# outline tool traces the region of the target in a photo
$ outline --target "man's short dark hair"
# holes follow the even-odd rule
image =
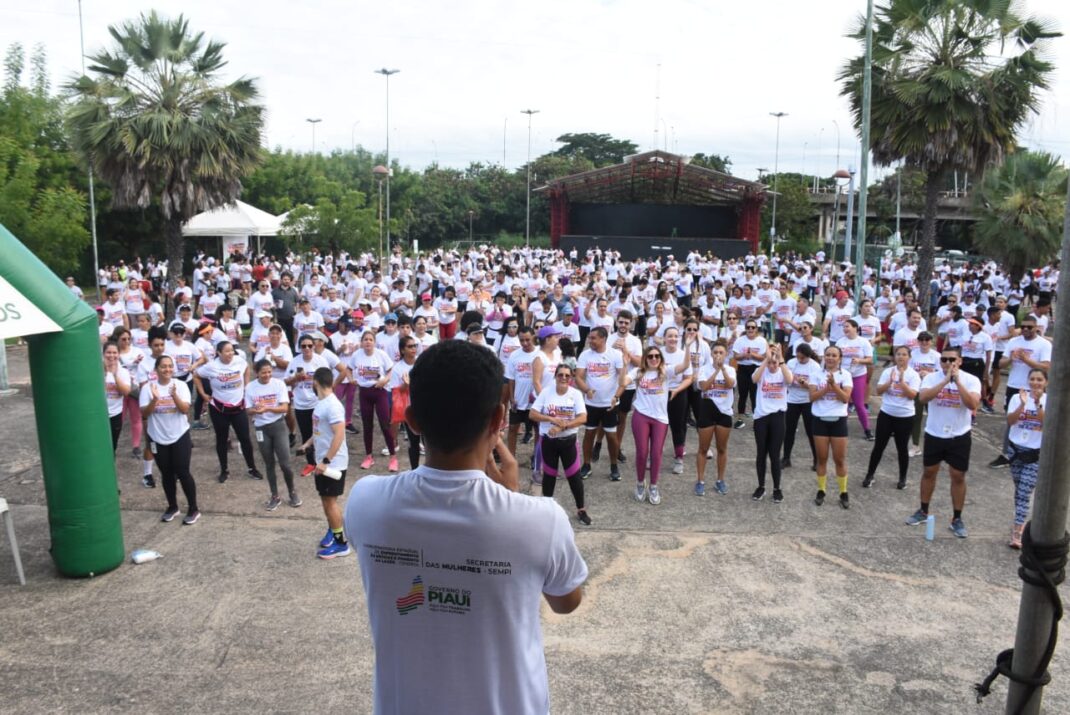
[[[428,446],[440,452],[452,454],[472,447],[487,430],[495,410],[501,402],[501,391],[504,378],[502,364],[494,353],[482,346],[459,340],[446,340],[435,344],[420,355],[410,374],[411,408],[420,431]]]
[[[606,328],[602,326],[596,326],[590,330],[589,335],[594,335],[599,337],[603,339],[608,339],[608,332]]]

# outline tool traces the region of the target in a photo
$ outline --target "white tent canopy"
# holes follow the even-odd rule
[[[233,236],[278,236],[280,225],[279,218],[241,201],[236,201],[232,204],[199,214],[190,219],[182,228],[182,234],[187,237],[216,236],[222,237]]]

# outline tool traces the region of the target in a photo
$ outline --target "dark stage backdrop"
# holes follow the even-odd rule
[[[661,237],[665,236],[688,237],[710,237],[727,238],[737,235],[737,213],[733,206],[700,206],[649,204],[578,204],[570,206],[569,234],[575,235],[630,236]]]
[[[567,255],[574,246],[581,257],[590,249],[612,250],[619,251],[623,260],[631,260],[671,255],[683,261],[691,250],[696,250],[702,253],[709,251],[723,259],[743,257],[750,252],[750,244],[747,240],[733,239],[672,238],[659,238],[636,236],[614,236],[566,235],[561,238],[561,248]]]

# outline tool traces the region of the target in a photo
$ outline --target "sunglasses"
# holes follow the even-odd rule
[[[694,328],[689,328],[685,329],[685,332],[690,333],[694,333],[698,332],[698,330]]]
[[[659,353],[650,353],[645,356],[649,360],[656,359],[661,361],[662,357]]]
[[[314,344],[310,343],[304,343],[306,344],[301,344],[300,347],[302,349],[312,349]]]
[[[945,364],[950,363],[954,363],[957,359],[958,358],[952,357],[941,357],[940,362]]]
[[[757,330],[757,326],[755,325],[747,325],[746,328],[748,330]]]

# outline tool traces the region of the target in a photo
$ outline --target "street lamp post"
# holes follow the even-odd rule
[[[527,154],[527,180],[526,203],[526,214],[525,243],[526,247],[530,249],[530,208],[531,186],[531,163],[530,159],[531,151],[531,129],[532,115],[539,112],[539,110],[527,109],[520,112],[528,115],[528,131]]]
[[[382,68],[374,72],[384,76],[386,80],[386,167],[387,171],[385,179],[386,183],[386,215],[385,219],[386,231],[386,248],[389,253],[391,248],[390,227],[390,179],[392,172],[390,157],[390,127],[389,112],[390,108],[389,97],[389,82],[390,76],[399,72],[401,70]]]
[[[468,211],[469,225],[469,241],[471,245],[473,238],[473,223],[474,213],[473,209]]]
[[[306,122],[311,123],[312,135],[312,153],[315,154],[316,152],[316,140],[315,142],[316,125],[323,120],[320,118],[306,118]]]
[[[355,131],[356,127],[360,124],[360,120],[356,120],[352,125],[351,130],[351,151],[355,153]]]
[[[834,202],[834,216],[833,227],[832,248],[831,252],[834,263],[836,259],[836,250],[838,242],[839,226],[839,208],[842,185],[840,184],[840,180],[845,179],[850,179],[851,175],[847,170],[840,168],[833,174],[833,178],[836,194]]]
[[[388,177],[389,171],[386,166],[378,165],[373,168],[372,172],[378,184],[378,211],[379,233],[379,265],[380,275],[383,275],[384,260],[383,251],[383,180]]]
[[[853,211],[855,187],[854,177],[856,172],[854,167],[850,166],[847,171],[849,180],[847,203],[847,212],[845,242],[845,249],[843,259],[846,263],[851,261],[852,247],[852,231]]]
[[[99,262],[95,204],[94,179],[91,156],[88,160],[88,182],[89,202],[94,262],[94,270],[93,283],[98,293],[98,303],[103,303],[104,297],[100,292]],[[85,75],[85,65],[84,36],[82,16],[82,4],[80,0],[78,4],[80,39],[80,43],[82,63],[82,74]]]
[[[868,168],[870,163],[870,136],[873,36],[873,0],[868,0],[865,24],[865,44],[861,130],[861,159],[857,241],[858,245],[856,264],[855,297],[856,306],[861,303],[865,270],[867,227]]]
[[[788,113],[782,112],[770,112],[770,116],[776,117],[777,122],[774,169],[773,204],[772,211],[772,218],[770,230],[770,251],[775,254],[776,230],[777,194],[779,147],[780,121]]]

